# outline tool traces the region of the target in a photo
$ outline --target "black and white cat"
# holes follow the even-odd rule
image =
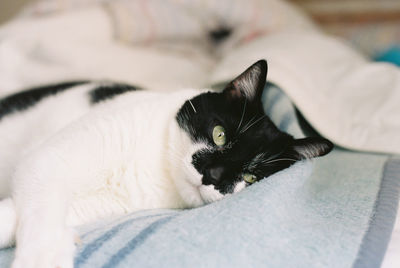
[[[220,199],[227,195],[238,192],[255,182],[292,165],[295,161],[326,155],[332,148],[332,143],[322,138],[295,139],[277,128],[264,113],[260,97],[266,81],[267,63],[263,59],[254,64],[226,86],[222,93],[205,90],[185,90],[172,93],[157,93],[139,90],[129,85],[97,83],[81,81],[38,88],[16,94],[0,100],[0,209],[0,246],[17,245],[13,268],[73,268],[74,241],[75,237],[72,226],[89,222],[113,214],[123,214],[142,209],[163,208],[190,208],[200,206]]]

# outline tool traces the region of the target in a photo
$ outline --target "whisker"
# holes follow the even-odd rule
[[[240,132],[241,133],[243,133],[249,129],[257,123],[266,117],[268,116],[266,115],[263,116],[258,119],[248,127]]]
[[[276,153],[270,156],[266,159],[263,160],[264,163],[269,161],[272,160],[277,159],[277,157],[278,157],[283,153],[281,152],[277,153]]]
[[[243,129],[250,125],[253,121],[255,118],[255,116],[251,118],[246,124],[246,125],[243,126]]]
[[[244,116],[245,114],[247,101],[245,100],[243,111],[241,117],[241,119],[238,126],[236,130],[236,132],[239,130],[244,118]]]
[[[192,102],[190,101],[192,100],[188,100],[192,107],[195,113],[197,113],[197,112]]]
[[[267,164],[274,162],[281,161],[291,161],[295,162],[297,161],[296,159],[286,158],[279,158],[281,159],[276,159],[265,162],[262,163]]]

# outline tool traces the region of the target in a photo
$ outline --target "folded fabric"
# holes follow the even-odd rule
[[[282,31],[261,37],[230,52],[218,65],[214,71],[212,80],[216,83],[220,80],[226,80],[242,69],[255,59],[264,58],[268,59],[270,68],[269,73],[269,80],[282,88],[316,130],[321,134],[340,146],[354,150],[393,153],[400,154],[400,104],[400,69],[394,65],[386,63],[369,62],[359,54],[339,40],[311,31]]]

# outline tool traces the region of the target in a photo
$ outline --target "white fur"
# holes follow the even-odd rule
[[[15,241],[16,218],[16,213],[14,204],[12,198],[8,198],[3,200],[0,203],[0,219],[2,219],[0,222],[0,245],[7,247],[13,245]]]
[[[39,105],[35,105],[25,112],[16,112],[3,117],[0,122],[0,199],[9,196],[10,192],[10,179],[17,164],[24,155],[40,144],[46,139],[70,123],[89,111],[90,107],[87,92],[95,86],[94,84],[89,84],[76,87],[56,96],[51,96],[41,101]]]
[[[233,192],[235,193],[239,192],[245,188],[246,187],[246,183],[245,181],[241,181],[239,182],[235,185],[234,190]]]
[[[199,206],[222,198],[223,196],[211,186],[202,186],[201,177],[191,163],[193,154],[200,149],[210,149],[206,144],[198,143],[194,144],[188,136],[177,124],[175,117],[178,110],[186,100],[200,93],[194,89],[171,93],[132,92],[122,95],[91,108],[87,92],[96,85],[88,84],[71,89],[43,100],[38,104],[28,110],[8,115],[0,121],[0,199],[9,196],[12,187],[12,199],[8,198],[0,201],[0,215],[2,219],[0,226],[0,246],[7,246],[13,243],[15,227],[17,247],[13,268],[37,268],[72,267],[75,235],[70,226],[85,223],[114,214],[121,214],[143,209],[162,208],[186,208]]]
[[[205,203],[210,203],[221,199],[225,196],[226,196],[230,194],[222,195],[218,190],[217,191],[213,185],[201,185],[199,188],[201,195],[202,196]]]

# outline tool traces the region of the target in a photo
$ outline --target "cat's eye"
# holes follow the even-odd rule
[[[243,180],[246,181],[246,182],[251,184],[255,182],[256,180],[256,176],[251,174],[246,173],[242,175]]]
[[[212,134],[213,139],[214,143],[218,146],[223,146],[226,142],[225,130],[222,126],[218,125],[214,127]]]

